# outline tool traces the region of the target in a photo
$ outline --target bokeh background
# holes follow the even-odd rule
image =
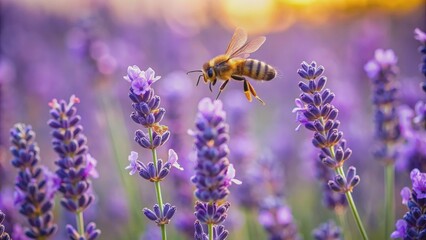
[[[232,207],[226,224],[231,233],[229,239],[263,239],[267,236],[257,220],[259,202],[274,192],[290,209],[301,237],[310,240],[312,229],[328,219],[335,219],[335,214],[323,206],[320,185],[315,178],[315,152],[310,142],[311,133],[303,129],[295,131],[297,124],[291,111],[300,92],[297,85],[300,79],[296,72],[302,61],[315,61],[326,68],[325,75],[329,78],[328,87],[336,93],[335,104],[340,112],[341,129],[354,153],[348,164],[356,166],[362,181],[353,194],[362,218],[372,239],[383,239],[383,167],[373,156],[374,137],[373,108],[371,104],[371,85],[362,67],[373,57],[376,48],[393,49],[398,57],[400,89],[399,103],[412,106],[426,95],[418,87],[423,78],[418,69],[420,55],[417,50],[419,44],[413,37],[415,27],[426,30],[426,3],[421,0],[397,0],[391,1],[369,0],[229,0],[210,1],[174,0],[145,1],[26,0],[0,0],[0,206],[17,222],[24,222],[15,209],[10,207],[16,170],[10,164],[8,130],[17,122],[31,124],[36,132],[43,164],[55,169],[56,156],[52,149],[50,131],[46,123],[49,118],[48,102],[53,98],[68,99],[73,93],[82,100],[78,107],[89,143],[91,155],[97,159],[100,178],[94,180],[93,185],[97,200],[88,210],[85,217],[96,222],[103,233],[100,239],[156,239],[157,227],[143,216],[141,209],[155,204],[154,187],[137,176],[131,176],[124,170],[130,150],[138,151],[148,162],[150,154],[133,142],[133,135],[137,127],[129,117],[132,110],[128,96],[129,85],[123,78],[129,65],[139,65],[141,69],[152,68],[163,78],[153,85],[167,111],[165,123],[173,134],[168,145],[178,150],[185,171],[168,177],[164,183],[166,201],[178,206],[178,211],[168,228],[170,239],[190,239],[180,229],[187,223],[193,223],[192,204],[184,199],[193,196],[190,181],[193,154],[192,141],[186,130],[193,128],[198,101],[204,97],[216,97],[217,86],[212,94],[203,83],[196,87],[197,75],[186,75],[187,71],[201,68],[202,64],[215,56],[224,52],[235,28],[246,28],[250,36],[267,35],[266,43],[250,57],[265,61],[277,69],[278,77],[269,83],[253,82],[256,91],[267,104],[263,106],[258,102],[248,103],[244,96],[241,82],[231,82],[221,96],[231,129],[230,161],[235,163],[238,178],[246,181],[246,186],[232,186],[230,200]],[[397,217],[402,217],[404,210],[400,203],[399,190],[409,183],[408,172],[398,170],[396,190]],[[64,222],[75,222],[56,204],[55,216],[61,226],[55,239],[64,239]],[[262,167],[265,161],[273,165],[274,174],[265,174]],[[265,188],[263,175],[272,176],[273,187]],[[352,235],[345,239],[360,239],[354,224]],[[167,147],[159,151],[162,158],[166,158]],[[353,224],[352,217],[348,211],[347,222]]]

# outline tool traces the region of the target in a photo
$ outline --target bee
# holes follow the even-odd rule
[[[243,83],[244,94],[250,103],[252,100],[252,96],[260,101],[264,106],[265,103],[257,94],[254,88],[246,78],[247,77],[257,80],[262,80],[269,81],[275,78],[277,74],[276,70],[270,65],[262,61],[248,58],[250,54],[258,50],[265,41],[267,37],[261,36],[247,42],[247,32],[241,28],[237,28],[234,33],[228,46],[225,53],[215,57],[203,65],[203,70],[197,70],[187,72],[200,72],[201,74],[198,78],[196,85],[197,87],[202,76],[204,81],[208,85],[211,92],[218,79],[223,81],[219,89],[219,92],[216,98],[217,99],[225,88],[231,79],[244,82]]]

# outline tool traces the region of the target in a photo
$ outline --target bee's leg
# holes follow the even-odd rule
[[[253,101],[252,100],[251,95],[249,88],[249,84],[247,80],[244,80],[244,93],[249,102]]]
[[[215,78],[212,83],[213,87],[216,83],[217,81],[217,78]]]
[[[209,88],[212,93],[212,82],[209,82]]]
[[[225,88],[229,81],[230,80],[225,80],[221,85],[219,89],[219,92],[216,98],[217,100],[218,98],[221,93]]]
[[[264,101],[258,96],[257,96],[256,92],[251,84],[247,81],[250,92],[253,96],[257,99],[264,105],[266,105]]]
[[[233,75],[231,76],[234,80],[241,81],[245,80],[246,79],[242,76],[237,75]]]
[[[199,75],[196,85],[197,87],[199,84],[200,80],[203,75]]]

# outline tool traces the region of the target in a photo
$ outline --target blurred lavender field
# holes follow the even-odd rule
[[[128,95],[129,83],[124,80],[128,66],[137,65],[144,71],[150,66],[161,79],[152,86],[167,112],[162,123],[168,126],[171,135],[165,147],[159,148],[158,157],[167,160],[167,149],[174,148],[185,171],[173,171],[162,183],[164,198],[178,208],[167,228],[169,239],[192,239],[194,219],[194,186],[190,180],[194,173],[194,140],[186,131],[194,128],[198,102],[205,97],[216,98],[218,85],[212,94],[202,82],[196,87],[197,75],[186,75],[187,71],[198,69],[214,56],[224,53],[235,27],[247,29],[250,38],[261,35],[268,37],[265,44],[250,57],[267,62],[278,70],[277,78],[269,82],[251,82],[266,105],[246,100],[241,82],[231,81],[221,95],[229,126],[229,160],[236,168],[236,178],[242,181],[242,185],[231,185],[228,200],[231,205],[225,225],[230,234],[228,239],[267,239],[268,234],[260,223],[267,224],[272,215],[266,213],[272,208],[292,215],[292,223],[285,226],[290,232],[297,231],[300,238],[312,239],[312,230],[330,219],[347,222],[346,239],[361,239],[349,209],[343,220],[336,217],[339,206],[332,210],[323,205],[323,183],[317,180],[317,153],[311,143],[311,132],[304,130],[294,131],[299,124],[293,111],[295,98],[300,97],[298,69],[302,61],[316,61],[326,69],[327,85],[335,94],[334,104],[339,110],[340,128],[353,152],[349,163],[355,167],[362,180],[353,194],[370,239],[384,239],[384,201],[383,164],[373,156],[375,141],[374,113],[372,103],[371,84],[363,67],[374,55],[376,48],[393,49],[398,59],[398,105],[413,108],[418,100],[426,100],[426,95],[418,85],[425,80],[419,69],[422,55],[418,52],[419,42],[414,39],[414,28],[426,29],[426,2],[419,0],[379,1],[294,0],[168,1],[96,1],[0,0],[0,210],[6,213],[6,223],[21,223],[25,227],[26,221],[13,206],[13,189],[17,172],[11,164],[9,130],[17,122],[29,124],[37,134],[41,163],[54,170],[57,157],[52,148],[51,128],[46,124],[50,117],[48,103],[54,98],[68,100],[73,93],[79,98],[78,111],[91,154],[97,161],[98,178],[92,181],[95,200],[85,213],[85,218],[96,223],[102,234],[99,239],[161,239],[158,228],[142,214],[142,209],[153,205],[155,198],[153,185],[126,171],[130,151],[136,151],[143,162],[152,156],[133,141],[136,126],[129,116],[133,110]],[[395,189],[396,217],[401,218],[406,210],[399,197],[399,191],[410,183],[409,170],[397,167]],[[59,228],[53,239],[65,239],[65,223],[74,224],[74,218],[61,208],[57,197],[53,213]],[[12,232],[12,225],[5,225],[8,232]]]

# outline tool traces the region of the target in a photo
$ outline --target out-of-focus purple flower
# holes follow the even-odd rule
[[[279,239],[290,239],[288,240],[300,239],[298,235],[297,228],[293,221],[293,217],[289,208],[282,203],[281,200],[275,197],[271,197],[265,199],[261,205],[259,210],[258,221],[263,227],[266,231],[268,235],[268,239],[272,240]]]
[[[336,226],[334,222],[330,220],[328,222],[321,224],[318,228],[314,229],[312,234],[315,240],[342,240],[343,238],[341,229],[337,226]]]
[[[416,103],[415,108],[415,115],[416,115],[413,120],[413,122],[419,126],[424,130],[426,130],[426,104],[422,101],[420,101]]]
[[[422,31],[418,28],[416,28],[414,32],[415,34],[415,39],[417,39],[421,44],[421,46],[419,48],[419,52],[423,55],[421,64],[420,65],[420,70],[426,78],[426,33]],[[422,88],[425,93],[426,91],[426,82],[423,82],[421,85]],[[426,81],[426,79],[424,80]]]
[[[417,27],[414,31],[415,37],[415,39],[421,42],[422,44],[426,44],[426,33],[424,32],[418,28]]]
[[[63,195],[61,201],[61,205],[67,210],[75,214],[79,214],[87,209],[94,199],[94,195],[91,191],[91,183],[90,178],[99,176],[95,169],[96,164],[96,160],[89,155],[88,151],[87,140],[82,132],[83,128],[79,123],[81,118],[77,113],[77,109],[74,104],[81,102],[73,94],[68,102],[54,99],[48,104],[51,107],[50,114],[52,118],[47,123],[52,129],[53,142],[52,140],[53,148],[60,158],[54,162],[58,167],[56,174],[61,180],[59,190]],[[70,238],[75,239],[83,238],[90,239],[96,239],[100,234],[100,229],[95,229],[96,225],[94,223],[90,223],[85,226],[85,236],[80,236],[71,225],[67,225],[67,232]]]
[[[396,225],[396,230],[393,232],[392,233],[390,237],[393,238],[400,238],[405,239],[407,234],[407,222],[404,220],[400,219],[396,222],[395,227]]]
[[[388,71],[393,73],[395,74],[397,70],[396,65],[396,64],[398,60],[393,50],[389,49],[390,50],[377,49],[374,55],[374,59],[368,62],[364,67],[364,69],[369,77],[369,78],[373,79],[379,77],[379,75],[384,73]]]
[[[402,203],[403,205],[407,205],[408,202],[411,196],[411,192],[409,188],[407,187],[405,187],[401,190],[400,194],[402,199]]]
[[[426,173],[422,173],[417,169],[413,169],[410,174],[410,179],[411,177],[413,191],[417,192],[416,193],[417,198],[420,199],[426,198]]]
[[[0,209],[0,240],[11,240],[10,236],[9,235],[5,230],[5,228],[3,224],[4,219],[5,221],[6,216]]]
[[[13,156],[12,165],[18,169],[18,174],[15,185],[16,186],[14,203],[19,207],[19,212],[26,217],[30,226],[25,232],[27,236],[34,239],[47,238],[51,236],[55,233],[57,226],[53,221],[53,216],[54,194],[57,190],[52,178],[49,178],[49,172],[46,172],[47,169],[40,166],[39,153],[39,149],[35,141],[35,134],[31,127],[21,123],[18,123],[11,129],[10,134],[11,145],[10,150]]]
[[[372,101],[375,107],[375,135],[378,142],[378,148],[375,152],[376,158],[388,164],[390,163],[394,163],[397,156],[396,147],[392,147],[398,143],[401,134],[397,112],[396,97],[398,90],[396,86],[396,79],[395,77],[398,71],[397,62],[397,58],[392,50],[377,49],[374,58],[365,65],[365,70],[372,82],[373,90],[373,94]],[[375,66],[375,70],[371,70],[371,66]]]
[[[139,171],[138,164],[138,153],[134,151],[131,151],[130,155],[129,155],[128,159],[130,163],[128,164],[130,165],[125,168],[126,170],[130,170],[129,174],[132,175],[137,172]]]
[[[416,104],[416,115],[410,107],[406,106],[401,106],[397,109],[398,111],[401,134],[404,140],[403,144],[398,145],[397,153],[396,165],[395,165],[398,170],[403,170],[410,171],[415,168],[419,169],[421,171],[426,171],[426,133],[424,115],[424,105],[421,101]]]

